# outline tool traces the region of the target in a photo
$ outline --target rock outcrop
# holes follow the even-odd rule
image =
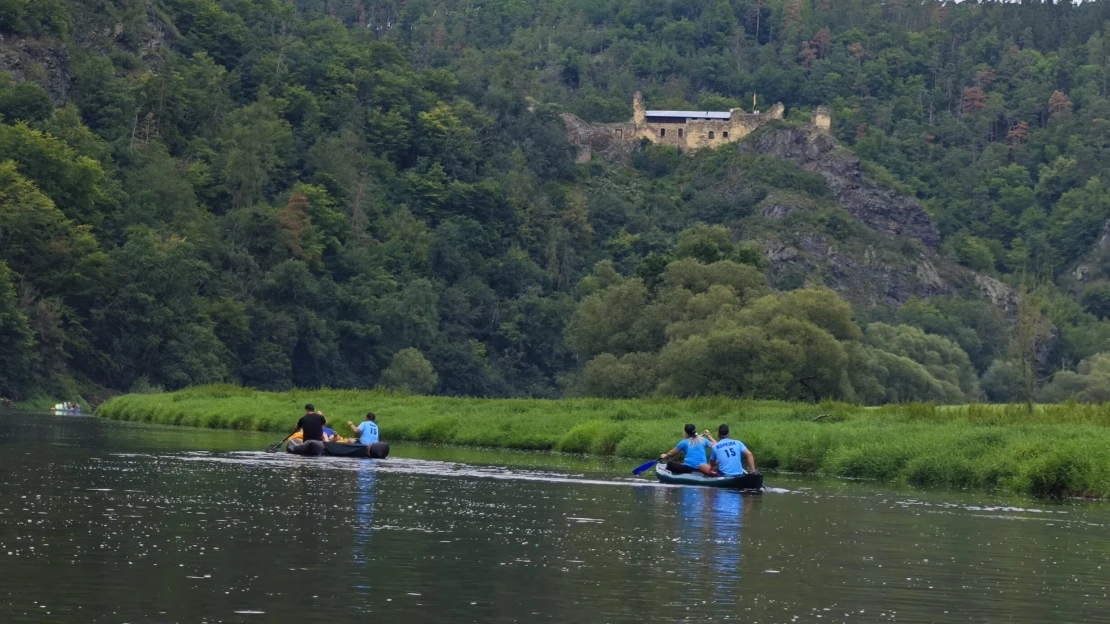
[[[939,249],[940,236],[927,213],[917,201],[892,189],[878,185],[865,179],[858,157],[849,150],[839,146],[831,136],[811,128],[797,128],[766,131],[740,144],[739,149],[760,154],[773,156],[792,161],[805,170],[820,174],[826,181],[835,198],[853,217],[872,230],[891,237],[906,236],[916,239],[932,250]]]
[[[1110,278],[1110,274],[1107,274],[1106,268],[1110,263],[1110,221],[1107,221],[1104,225],[1100,236],[1090,251],[1070,272],[1070,276],[1076,288],[1089,282],[1104,279]]]
[[[0,72],[7,72],[17,81],[32,81],[42,85],[57,106],[64,104],[71,87],[70,57],[64,45],[57,41],[0,36]]]

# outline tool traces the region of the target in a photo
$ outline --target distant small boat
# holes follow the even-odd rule
[[[64,402],[55,405],[52,409],[52,413],[57,415],[64,414],[78,414],[82,412],[81,405]]]

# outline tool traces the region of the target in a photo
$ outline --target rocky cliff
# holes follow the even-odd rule
[[[804,283],[829,285],[859,307],[898,306],[913,296],[922,298],[959,292],[980,293],[974,274],[939,254],[940,237],[928,214],[915,199],[866,178],[858,158],[825,133],[812,127],[792,127],[784,124],[763,129],[733,147],[741,154],[787,160],[803,171],[820,176],[827,187],[827,195],[817,196],[774,191],[759,203],[750,217],[730,224],[742,237],[760,242],[771,264],[769,275],[772,283],[781,288],[794,288]],[[720,197],[741,198],[754,183],[742,157],[701,183]]]
[[[64,104],[70,89],[72,78],[70,71],[70,56],[64,45],[56,40],[28,38],[0,35],[0,72],[7,73],[17,82],[26,80],[38,83],[44,87],[56,106]]]
[[[836,201],[856,219],[868,228],[889,237],[905,236],[918,240],[931,250],[939,249],[940,236],[927,213],[917,201],[898,192],[865,179],[858,157],[848,149],[839,146],[831,136],[811,128],[796,128],[762,132],[739,144],[741,150],[790,160],[805,170],[820,174],[826,181]]]

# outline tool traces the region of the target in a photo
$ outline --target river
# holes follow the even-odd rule
[[[389,460],[313,459],[257,452],[274,436],[129,425],[96,418],[0,413],[0,622],[17,622],[725,622],[1110,622],[1110,506],[1099,503],[1058,504],[977,494],[934,492],[772,475],[765,481],[776,490],[757,496],[686,487],[665,487],[628,474],[635,463],[537,454],[395,445]]]

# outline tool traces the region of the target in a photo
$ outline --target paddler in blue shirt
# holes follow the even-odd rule
[[[355,433],[359,435],[359,442],[367,447],[379,441],[379,431],[376,422],[376,415],[372,412],[366,413],[365,421],[356,427],[351,421],[348,421],[348,425]]]
[[[736,476],[746,474],[742,462],[746,459],[752,473],[757,473],[754,456],[751,452],[741,441],[729,438],[730,430],[728,424],[721,424],[718,429],[719,440],[714,442],[712,449],[711,458],[717,473],[726,476]]]
[[[668,462],[667,469],[673,474],[687,474],[695,472],[700,472],[707,476],[713,476],[713,471],[707,460],[706,449],[711,447],[711,441],[697,434],[695,424],[686,424],[684,428],[686,438],[679,442],[674,449],[660,456],[660,460],[665,460],[680,453],[684,453],[684,463]],[[704,432],[708,435],[708,429]]]

